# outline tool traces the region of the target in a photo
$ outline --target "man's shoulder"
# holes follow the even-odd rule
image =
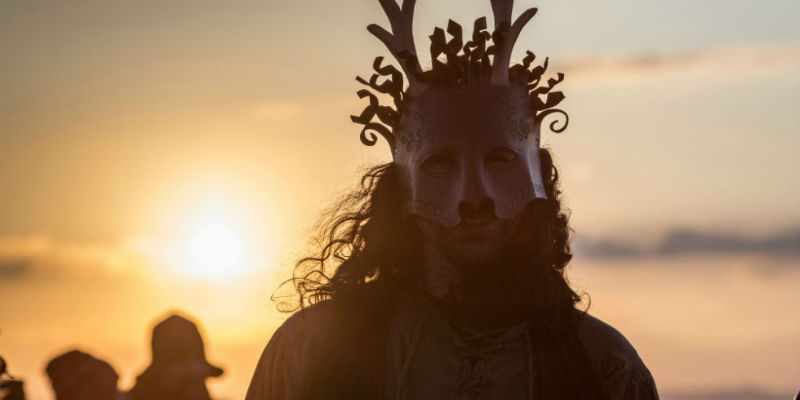
[[[296,341],[301,341],[318,335],[330,336],[344,329],[349,331],[355,326],[363,325],[364,320],[373,316],[374,304],[357,303],[349,299],[329,299],[306,306],[297,311],[284,321],[273,336],[289,337]]]
[[[325,301],[302,308],[295,312],[280,325],[270,337],[259,362],[259,367],[254,378],[268,381],[272,379],[272,373],[265,372],[277,368],[291,372],[289,376],[297,376],[308,367],[309,362],[317,359],[322,351],[326,348],[332,331],[331,322],[336,318],[332,309]]]
[[[335,335],[335,327],[331,326],[338,318],[334,308],[327,302],[321,302],[298,310],[282,323],[272,335],[264,350],[255,370],[246,399],[251,400],[282,400],[302,397],[307,383],[304,377],[310,376],[313,366],[318,365],[330,345],[331,337]]]
[[[612,355],[633,363],[641,363],[641,360],[633,346],[621,332],[609,324],[587,313],[582,316],[578,326],[578,335],[580,340],[590,357],[598,357],[606,355]]]
[[[298,342],[316,336],[330,329],[330,325],[338,321],[341,318],[328,301],[324,301],[319,303],[313,304],[296,311],[279,326],[273,335],[286,339],[285,341]]]
[[[639,397],[630,397],[626,396],[623,398],[658,398],[652,376],[632,344],[628,340],[620,331],[607,323],[587,313],[582,316],[578,329],[578,336],[597,374],[611,393],[621,390],[627,393],[634,392],[640,393]]]
[[[644,374],[647,370],[641,358],[634,347],[621,332],[609,324],[586,312],[581,319],[578,329],[578,336],[590,360],[594,364],[606,374],[611,374],[618,370],[626,370],[632,373]]]

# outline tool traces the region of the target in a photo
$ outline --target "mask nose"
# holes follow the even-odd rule
[[[490,198],[486,198],[476,206],[463,201],[459,204],[458,209],[459,214],[462,220],[465,219],[484,219],[494,215],[494,202]]]
[[[488,193],[487,188],[479,168],[473,167],[467,171],[463,178],[462,197],[458,207],[459,213],[462,217],[467,216],[490,214],[494,213],[494,203]]]

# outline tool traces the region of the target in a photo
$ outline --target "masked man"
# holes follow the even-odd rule
[[[317,254],[299,261],[292,283],[299,297],[299,310],[276,331],[262,355],[247,395],[247,400],[336,399],[658,399],[653,378],[631,345],[618,331],[578,308],[581,298],[569,287],[563,272],[571,258],[568,219],[561,207],[558,175],[549,152],[539,146],[541,125],[557,133],[566,129],[567,114],[555,108],[564,96],[553,87],[562,81],[563,74],[544,80],[548,62],[534,66],[535,56],[530,51],[520,64],[510,65],[511,50],[523,27],[537,11],[529,8],[512,21],[512,0],[491,0],[495,30],[488,32],[485,17],[476,20],[471,38],[465,42],[460,25],[450,21],[446,32],[438,27],[430,37],[431,69],[423,70],[418,60],[412,33],[413,0],[405,0],[401,7],[392,0],[379,0],[390,20],[391,31],[372,24],[367,29],[385,44],[398,61],[403,72],[376,59],[371,80],[357,79],[371,89],[357,92],[370,103],[353,121],[363,125],[361,141],[371,146],[380,134],[390,145],[393,162],[373,168],[362,178],[360,188],[337,203],[323,232],[324,244]],[[393,105],[382,105],[379,98],[391,98]]]

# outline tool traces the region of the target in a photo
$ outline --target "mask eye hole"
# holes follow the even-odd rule
[[[458,163],[454,157],[444,152],[438,152],[429,156],[422,162],[421,167],[423,171],[434,174],[447,174],[456,170]]]
[[[497,147],[490,150],[486,155],[484,159],[484,162],[487,168],[492,169],[500,169],[505,168],[513,164],[516,160],[518,156],[513,150],[503,147]]]

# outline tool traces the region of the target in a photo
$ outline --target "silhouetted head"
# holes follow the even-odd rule
[[[413,240],[395,240],[395,250],[430,256],[432,249],[463,270],[474,271],[504,262],[524,263],[523,259],[509,260],[507,254],[536,258],[547,264],[542,254],[519,251],[518,247],[530,247],[530,240],[548,241],[549,230],[566,228],[566,218],[561,213],[559,199],[554,197],[555,173],[549,153],[541,148],[540,137],[543,126],[556,133],[564,131],[568,124],[568,115],[557,107],[565,96],[554,88],[565,79],[561,72],[547,80],[548,59],[536,66],[536,56],[529,50],[519,64],[511,62],[512,50],[523,28],[538,11],[530,7],[513,19],[513,0],[492,0],[493,30],[484,16],[474,21],[471,35],[457,22],[450,20],[445,30],[437,27],[430,36],[430,68],[420,63],[412,30],[415,2],[380,1],[389,21],[390,31],[372,23],[367,30],[377,37],[395,57],[400,68],[384,64],[384,57],[377,57],[373,64],[374,74],[368,79],[356,79],[369,88],[357,91],[359,97],[369,101],[359,116],[350,116],[353,122],[363,125],[360,138],[365,145],[376,145],[379,134],[388,142],[393,163],[386,170],[387,190],[394,193],[390,201],[397,205],[402,221],[393,227],[405,230],[392,237],[414,237],[418,246],[408,246]],[[534,238],[519,229],[525,219],[538,221],[546,227]],[[560,252],[570,252],[563,241],[554,241]],[[377,184],[373,205],[380,208]],[[346,264],[354,257],[333,257]],[[352,214],[347,224],[358,222],[359,218]],[[551,227],[560,217],[564,227]],[[379,276],[386,276],[388,271],[380,271]]]
[[[130,393],[133,400],[211,400],[205,382],[207,378],[220,376],[224,370],[206,361],[203,341],[200,333],[195,323],[179,315],[171,315],[153,327],[151,344],[152,352],[152,363],[137,379],[136,384]]]
[[[171,315],[159,323],[153,328],[151,343],[152,357],[152,365],[156,368],[181,368],[191,371],[195,371],[199,374],[206,377],[216,377],[224,373],[222,369],[211,364],[206,359],[203,341],[200,333],[195,323],[179,315]]]
[[[120,395],[117,387],[118,375],[108,363],[78,350],[72,350],[51,360],[46,367],[46,372],[50,379],[57,400],[71,400],[75,399],[96,400],[114,400]]]

